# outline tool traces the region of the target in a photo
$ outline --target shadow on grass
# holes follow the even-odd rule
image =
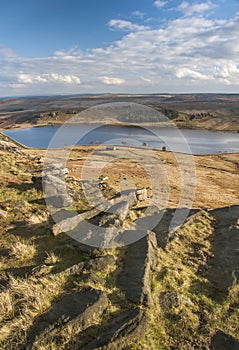
[[[51,228],[52,228],[53,223],[51,219],[47,221],[39,224],[33,224],[29,225],[26,221],[20,222],[14,222],[14,227],[8,230],[8,234],[13,234],[11,235],[17,236],[23,240],[26,240],[34,244],[36,248],[36,253],[31,262],[32,266],[24,266],[16,269],[12,268],[7,269],[6,271],[11,273],[16,276],[23,276],[27,273],[30,273],[30,267],[34,268],[35,267],[44,264],[47,257],[47,253],[53,252],[59,259],[59,262],[53,264],[53,268],[50,273],[57,273],[64,270],[72,265],[80,262],[85,259],[84,254],[79,251],[78,247],[77,242],[64,233],[60,234],[58,237],[53,236]]]
[[[12,188],[17,190],[22,193],[22,192],[30,190],[33,188],[33,184],[31,183],[21,183],[21,184],[13,182],[9,182],[8,185],[9,188]]]
[[[210,213],[214,218],[214,231],[210,238],[210,242],[211,246],[210,249],[212,256],[208,259],[206,267],[199,266],[197,274],[207,279],[208,283],[200,283],[197,281],[191,285],[192,291],[196,291],[205,295],[218,303],[223,303],[226,298],[227,298],[230,287],[238,283],[239,279],[239,228],[238,224],[239,210],[239,206],[230,206],[227,207],[211,210]]]

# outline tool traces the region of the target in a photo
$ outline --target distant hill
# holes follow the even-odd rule
[[[95,95],[86,94],[82,95],[56,96],[43,96],[5,99],[0,99],[0,128],[13,127],[17,124],[20,125],[24,123],[36,124],[51,123],[62,123],[74,114],[91,107],[107,103],[122,102],[130,102],[145,105],[163,113],[180,127],[230,131],[239,131],[239,94],[151,94],[147,95],[121,94],[113,94]],[[158,123],[157,117],[150,119],[146,116],[142,115],[133,117],[132,123]],[[120,118],[111,119],[110,123],[125,122],[129,122],[129,120]],[[99,121],[97,115],[95,120]],[[83,123],[89,120],[82,120]],[[53,115],[58,116],[56,119]]]

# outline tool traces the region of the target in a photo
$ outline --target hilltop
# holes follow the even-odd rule
[[[83,96],[69,96],[18,98],[0,100],[0,128],[8,128],[29,126],[33,125],[60,124],[71,118],[76,114],[88,108],[106,103],[114,103],[118,102],[135,103],[141,104],[150,107],[164,114],[175,123],[178,127],[185,128],[196,128],[212,130],[234,131],[238,132],[239,104],[239,94],[151,94],[147,95],[105,94],[107,95]],[[142,115],[131,118],[131,122],[142,125],[149,122],[157,123],[157,118],[149,121],[147,116]],[[112,120],[106,116],[105,123],[128,123],[129,120],[115,118]],[[81,122],[98,122],[98,115],[93,115],[89,121],[89,117],[86,121],[83,116]]]
[[[192,207],[185,222],[171,232],[169,226],[179,202],[181,188],[176,156],[168,152],[155,152],[162,162],[169,175],[170,196],[167,208],[161,209],[150,204],[150,186],[141,166],[129,164],[118,157],[113,164],[106,161],[102,178],[97,185],[105,198],[113,205],[117,202],[118,208],[113,216],[101,211],[93,209],[84,194],[80,170],[95,147],[78,147],[71,152],[67,165],[68,173],[57,164],[50,164],[50,175],[42,173],[45,151],[20,148],[8,143],[0,151],[1,166],[0,175],[2,185],[0,193],[0,253],[1,274],[0,279],[0,310],[0,348],[5,349],[138,349],[237,349],[239,344],[238,313],[239,288],[238,281],[238,236],[239,228],[238,218],[239,208],[238,185],[238,154],[194,156],[198,183]],[[118,220],[130,235],[142,235],[140,240],[127,246],[110,248],[91,248],[70,238],[76,228],[72,229],[71,215],[78,212],[78,225],[83,216],[93,224],[101,225],[110,231],[110,227],[117,227]],[[54,174],[61,174],[66,180],[70,201],[61,212],[61,222],[68,234],[57,230],[46,206],[41,186],[43,177],[47,184]],[[130,189],[126,196],[119,197],[120,183],[126,179],[135,183],[139,192]],[[147,225],[157,214],[159,209],[163,215],[161,221],[149,230]],[[105,157],[112,157],[113,152],[102,148]],[[150,159],[143,150],[142,156],[145,162]],[[124,237],[116,230],[120,242]],[[187,162],[187,155],[183,155],[182,162]],[[162,190],[159,180],[158,189]],[[57,181],[61,185],[61,176]],[[50,183],[54,191],[54,182]],[[94,187],[90,193],[94,196]]]

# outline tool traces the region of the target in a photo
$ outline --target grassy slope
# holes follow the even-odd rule
[[[208,349],[212,335],[219,329],[237,338],[239,333],[238,318],[239,285],[236,283],[231,286],[228,291],[219,297],[218,292],[214,287],[207,275],[211,259],[213,259],[212,243],[214,235],[215,218],[203,210],[197,214],[182,227],[177,231],[175,239],[165,247],[167,249],[159,249],[159,258],[158,267],[154,274],[152,285],[155,297],[155,309],[149,311],[150,325],[142,342],[134,347],[134,349],[150,349],[154,350],[161,349]]]
[[[86,254],[81,254],[74,246],[70,238],[63,234],[54,238],[51,232],[52,223],[48,218],[47,211],[42,199],[43,195],[33,187],[31,180],[32,173],[36,170],[36,162],[30,158],[31,150],[21,154],[0,151],[0,179],[1,183],[0,196],[0,209],[8,215],[2,215],[0,226],[0,250],[1,284],[8,286],[0,291],[0,348],[5,349],[20,349],[20,344],[23,344],[26,334],[36,317],[42,314],[60,296],[85,284],[76,277],[67,277],[64,273],[66,268],[89,258]],[[206,275],[209,260],[212,256],[212,238],[214,233],[215,219],[211,214],[202,211],[178,230],[175,238],[164,249],[158,248],[159,261],[152,283],[155,303],[155,307],[148,310],[149,321],[145,336],[140,344],[131,345],[131,349],[178,349],[207,348],[212,334],[219,328],[236,337],[239,333],[237,308],[239,288],[237,284],[232,285],[222,299],[218,300],[212,285]],[[111,314],[127,307],[127,302],[114,283],[117,270],[98,272],[102,282],[89,282],[92,286],[104,290],[110,299],[110,307],[101,319],[95,319],[95,324],[106,321]],[[67,327],[59,329],[60,345],[55,342],[50,334],[39,349],[77,349],[77,338],[80,330],[73,327],[70,331]],[[32,269],[44,265],[38,274],[33,274]],[[118,252],[112,252],[117,256]]]
[[[110,267],[106,270],[98,273],[101,282],[96,281],[82,282],[80,278],[65,275],[65,270],[73,265],[89,259],[88,255],[80,252],[74,245],[72,240],[66,235],[61,235],[57,238],[52,235],[51,228],[53,223],[48,217],[47,210],[44,204],[42,192],[35,189],[31,181],[32,173],[37,169],[36,162],[30,160],[29,152],[20,155],[15,153],[0,151],[0,180],[2,184],[0,191],[0,206],[2,213],[0,224],[0,280],[2,287],[0,294],[0,348],[5,349],[19,349],[25,340],[27,331],[32,326],[34,319],[41,315],[51,306],[52,302],[64,294],[86,285],[103,290],[108,295],[110,302],[107,313],[103,316],[106,321],[111,312],[117,312],[120,308],[124,308],[125,298],[115,285],[115,269]],[[71,343],[77,335],[76,328],[69,339],[69,330],[63,329],[60,335],[63,344]],[[60,349],[49,335],[46,341],[47,345],[42,345],[42,349]],[[102,321],[96,317],[95,323]],[[117,251],[111,250],[117,257]],[[85,208],[84,200],[81,208]],[[7,213],[6,218],[3,212]]]

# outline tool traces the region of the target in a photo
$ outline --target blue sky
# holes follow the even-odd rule
[[[202,0],[198,1],[156,0],[123,0],[119,1],[109,0],[43,0],[39,1],[25,0],[1,1],[0,14],[0,96],[82,93],[102,93],[106,92],[145,93],[157,92],[161,93],[200,92],[239,92],[239,0]]]

